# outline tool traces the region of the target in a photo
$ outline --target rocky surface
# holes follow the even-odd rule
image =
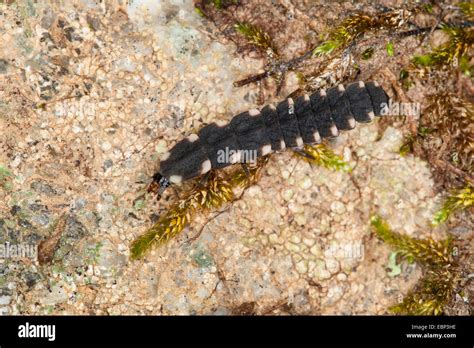
[[[124,7],[111,7],[91,1],[77,2],[59,9],[29,1],[0,4],[0,225],[0,242],[34,246],[53,235],[54,225],[64,213],[67,219],[51,264],[40,265],[33,254],[0,259],[0,312],[4,314],[219,314],[280,313],[305,314],[385,314],[388,307],[411,289],[421,275],[419,267],[403,265],[399,274],[388,276],[389,249],[370,234],[369,221],[371,214],[380,213],[395,230],[417,237],[444,237],[444,231],[427,229],[439,202],[427,164],[417,158],[398,155],[403,136],[397,127],[387,127],[379,140],[377,124],[363,125],[328,144],[354,168],[350,174],[311,167],[288,153],[272,157],[259,184],[250,188],[242,199],[207,225],[198,239],[190,243],[186,240],[195,234],[206,218],[198,218],[182,235],[138,261],[129,260],[129,246],[132,240],[144,232],[169,205],[143,195],[147,181],[157,167],[157,157],[185,135],[213,120],[229,120],[233,114],[256,106],[257,87],[234,88],[231,83],[262,67],[262,61],[237,55],[233,44],[223,44],[214,39],[208,24],[195,13],[191,0],[135,1]]]

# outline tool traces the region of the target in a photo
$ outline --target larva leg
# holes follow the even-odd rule
[[[249,177],[250,179],[250,173],[248,165],[245,163],[241,163],[241,166],[244,172],[248,179]]]
[[[300,156],[309,160],[314,160],[314,157],[310,155],[310,153],[303,148],[304,149],[293,149],[293,151],[295,154]]]
[[[206,183],[209,181],[209,178],[212,172],[212,170],[206,173],[197,181],[197,185],[202,188],[205,188]]]

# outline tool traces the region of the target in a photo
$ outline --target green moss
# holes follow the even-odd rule
[[[183,198],[179,200],[159,219],[157,223],[142,235],[133,241],[131,248],[131,255],[132,259],[137,259],[141,257],[154,245],[159,245],[165,243],[182,231],[196,213],[201,210],[209,210],[217,208],[227,202],[233,201],[234,197],[231,184],[226,180],[211,172],[206,183],[202,184],[197,181],[194,188]]]
[[[472,185],[468,185],[463,188],[453,191],[448,197],[445,201],[442,207],[435,215],[432,222],[433,225],[436,226],[447,221],[450,216],[456,211],[470,208],[474,206],[474,191]]]
[[[443,25],[442,29],[449,37],[448,42],[433,49],[430,53],[413,57],[412,61],[415,65],[425,67],[435,67],[450,66],[454,68],[459,68],[464,74],[469,75],[472,68],[469,63],[470,59],[468,54],[470,49],[474,43],[474,31],[468,28],[452,27],[454,26]]]
[[[409,134],[411,135],[406,136],[401,146],[400,145],[399,153],[401,156],[405,156],[413,152],[413,148],[415,139],[416,138],[412,136],[414,135]]]
[[[394,30],[398,29],[407,19],[407,15],[410,16],[420,10],[422,7],[416,7],[408,8],[408,7],[403,10],[395,10],[387,12],[379,13],[375,15],[362,13],[356,14],[346,18],[336,27],[331,31],[330,31],[328,39],[313,50],[313,55],[318,56],[330,54],[339,49],[344,49],[361,37],[366,33],[383,29]]]
[[[341,157],[337,155],[331,150],[322,144],[319,144],[311,146],[306,144],[301,152],[295,152],[296,155],[301,157],[301,158],[309,163],[321,166],[332,170],[346,172],[350,172],[351,169],[349,163],[345,162]]]
[[[409,72],[407,70],[403,69],[400,72],[399,76],[400,80],[404,80],[408,78],[409,76]]]
[[[430,13],[434,12],[433,11],[433,5],[431,4],[424,4],[423,7],[425,11],[425,12]]]
[[[233,189],[238,188],[246,189],[257,182],[261,176],[262,170],[268,161],[268,156],[258,158],[257,165],[246,168],[239,166],[237,170],[227,174],[219,175],[215,171],[211,171],[207,178],[206,182],[202,183],[200,178],[196,180],[192,189],[182,198],[172,205],[170,209],[161,216],[157,223],[140,236],[133,241],[131,247],[131,259],[137,259],[143,256],[152,246],[162,244],[167,242],[181,232],[188,224],[196,213],[203,212],[208,212],[218,208],[237,199],[234,194]]]
[[[207,10],[209,10],[209,6],[210,6],[219,11],[223,10],[231,6],[239,4],[239,0],[198,0],[196,1],[195,2],[195,12],[202,17],[206,18],[208,17]]]
[[[426,137],[433,132],[433,129],[429,128],[430,127],[419,126],[418,131],[416,135],[410,134],[406,135],[403,142],[399,150],[399,154],[402,156],[406,156],[407,154],[412,153],[414,149],[415,143],[421,139]]]
[[[371,223],[375,230],[379,238],[399,251],[402,256],[411,261],[412,260],[428,266],[444,266],[450,262],[450,256],[452,247],[450,239],[440,242],[435,241],[431,239],[424,240],[420,239],[416,239],[391,231],[387,224],[379,217],[376,216],[372,218]]]
[[[456,167],[466,172],[472,172],[472,159],[474,155],[474,148],[472,145],[472,125],[474,121],[474,105],[465,99],[461,99],[457,96],[444,90],[440,90],[437,94],[426,97],[426,107],[420,118],[420,127],[425,127],[429,129],[429,136],[425,136],[422,143],[424,149],[431,152],[438,151],[437,157],[449,162],[453,153],[457,153],[455,162],[451,161]]]
[[[371,59],[374,53],[374,48],[372,47],[370,47],[368,48],[362,52],[361,58],[365,60]]]
[[[393,41],[392,43],[391,41],[387,43],[386,47],[387,55],[391,57],[394,55],[394,48]]]
[[[424,274],[422,279],[415,289],[406,296],[401,303],[388,309],[396,314],[421,315],[441,315],[445,306],[452,300],[456,286],[459,280],[459,272],[457,267],[452,258],[454,250],[451,238],[441,241],[436,241],[430,238],[426,239],[416,239],[395,232],[390,229],[387,223],[378,216],[374,216],[371,220],[371,224],[377,236],[390,246],[406,260],[409,262],[416,262],[422,265]]]
[[[472,21],[473,19],[474,21],[474,3],[466,2],[461,2],[456,5],[461,9],[461,11],[466,18],[467,19]]]
[[[256,26],[249,23],[235,23],[235,29],[241,34],[246,37],[249,42],[256,46],[265,50],[269,50],[277,56],[277,50],[272,39],[269,34],[262,29]]]
[[[193,8],[195,9],[195,11],[198,15],[202,17],[206,17],[206,15],[202,9],[198,7]]]
[[[399,79],[404,89],[408,90],[409,88],[413,86],[413,82],[410,77],[410,73],[407,70],[403,69],[401,69],[399,75]]]
[[[313,54],[314,55],[316,56],[327,55],[331,53],[337,48],[341,45],[341,44],[334,40],[330,40],[323,43],[314,49]]]

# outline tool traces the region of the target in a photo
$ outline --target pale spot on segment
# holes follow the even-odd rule
[[[352,129],[356,127],[356,121],[351,111],[350,112],[350,107],[349,107],[347,116],[346,121],[347,119],[347,123],[350,129]],[[346,91],[345,87],[341,84],[338,86],[338,90],[344,93],[346,92]],[[347,101],[350,105],[350,101],[347,95],[347,92],[345,96]]]
[[[260,115],[260,111],[256,109],[250,109],[248,112],[250,116],[256,116]]]
[[[280,150],[282,150],[286,149],[286,145],[283,139],[282,141],[281,139],[280,144]]]
[[[353,118],[348,118],[348,123],[350,128],[355,128],[356,126],[356,120]]]
[[[313,134],[313,141],[316,143],[321,143],[321,139],[320,135],[318,131],[315,131]]]
[[[227,122],[222,120],[218,120],[215,122],[218,127],[225,127],[227,124]]]
[[[170,152],[165,152],[167,153],[162,154],[160,158],[160,161],[165,161],[169,158],[171,154]]]
[[[206,173],[210,171],[212,166],[211,167],[211,162],[209,159],[205,161],[201,164],[201,169],[200,173],[201,175]]]
[[[192,134],[187,137],[187,138],[190,142],[194,142],[199,139],[198,135],[194,134]]]
[[[171,175],[169,179],[169,181],[175,184],[181,184],[182,180],[182,176],[178,175]]]
[[[269,144],[265,145],[264,145],[261,150],[262,156],[264,156],[270,153],[271,153],[272,149],[271,145]]]

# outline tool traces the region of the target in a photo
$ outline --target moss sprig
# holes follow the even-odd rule
[[[313,164],[337,171],[348,172],[351,170],[350,165],[339,156],[335,154],[332,150],[328,148],[323,144],[317,144],[315,145],[305,145],[302,151],[296,152],[294,153],[299,156],[308,163]]]
[[[435,267],[443,267],[451,262],[450,258],[452,246],[451,240],[447,239],[443,241],[436,241],[432,239],[417,239],[397,233],[391,230],[386,222],[382,220],[379,216],[376,216],[371,219],[371,224],[374,228],[378,237],[391,246],[410,262],[418,262],[426,266]]]
[[[377,236],[389,245],[409,262],[417,262],[422,265],[424,274],[422,279],[415,289],[411,292],[398,304],[389,308],[391,312],[399,314],[418,315],[441,315],[445,306],[452,300],[455,289],[459,279],[459,272],[457,266],[452,258],[454,249],[452,239],[448,238],[442,241],[436,241],[430,238],[426,239],[417,239],[397,233],[391,230],[387,223],[378,216],[374,216],[371,220],[371,224]]]
[[[397,28],[406,22],[409,17],[419,10],[419,8],[414,8],[410,9],[399,9],[375,15],[373,15],[362,13],[350,16],[342,21],[342,23],[332,30],[329,34],[329,38],[313,50],[313,55],[318,56],[330,54],[339,49],[344,49],[366,33],[372,31],[385,29],[389,30]]]
[[[160,218],[156,224],[143,235],[139,237],[132,243],[131,250],[131,255],[132,259],[137,259],[144,255],[144,253],[154,245],[159,245],[167,242],[181,232],[191,220],[196,212],[214,209],[219,207],[228,202],[232,201],[234,197],[231,184],[225,179],[219,176],[213,171],[209,175],[205,184],[197,183],[186,197],[181,199],[174,205],[170,209],[164,216]]]
[[[258,158],[256,165],[245,168],[241,168],[233,172],[230,177],[231,182],[233,187],[238,187],[243,188],[251,186],[257,183],[262,175],[262,171],[269,159],[269,156],[266,156]]]
[[[459,67],[459,68],[465,75],[470,75],[472,68],[469,63],[470,59],[469,55],[469,51],[474,43],[474,31],[470,28],[457,27],[446,25],[442,25],[442,30],[449,36],[449,40],[445,43],[435,48],[429,54],[415,56],[412,61],[416,66],[431,67],[451,66],[455,68]]]
[[[443,91],[428,97],[428,106],[422,115],[421,120],[421,126],[432,130],[426,140],[435,146],[431,151],[436,147],[436,139],[445,139],[444,146],[447,152],[445,157],[450,156],[453,164],[461,169],[469,172],[472,170],[474,154],[474,148],[472,145],[474,142],[474,105],[466,100],[461,99],[450,93]]]
[[[452,191],[445,201],[442,207],[435,215],[432,222],[433,225],[436,226],[447,221],[450,216],[456,211],[468,209],[474,206],[474,190],[472,186],[468,184],[463,188]]]
[[[396,314],[409,315],[424,315],[428,316],[439,315],[443,313],[444,308],[451,298],[454,291],[454,286],[456,283],[456,276],[449,270],[440,269],[438,270],[429,270],[419,284],[417,291],[414,291],[405,296],[402,302],[389,308],[390,311]]]
[[[244,167],[240,168],[227,175],[220,175],[215,171],[211,171],[203,184],[202,178],[198,179],[189,193],[172,206],[158,221],[155,225],[134,241],[131,246],[131,259],[137,259],[143,256],[151,247],[161,245],[178,235],[191,221],[194,215],[201,212],[207,212],[218,208],[237,199],[234,194],[233,188],[246,188],[254,184],[260,179],[263,168],[268,161],[269,155],[258,159],[256,166]]]
[[[227,8],[228,7],[239,4],[239,0],[195,0],[194,6],[195,10],[196,13],[202,17],[207,17],[208,15],[209,6],[212,6],[215,10],[219,11]]]
[[[457,4],[457,7],[459,7],[462,13],[466,18],[469,21],[473,21],[474,19],[474,3],[466,2],[461,2]]]
[[[249,23],[241,22],[234,25],[236,31],[243,35],[250,43],[274,55],[275,58],[279,56],[277,49],[270,35],[261,28],[255,25]]]

